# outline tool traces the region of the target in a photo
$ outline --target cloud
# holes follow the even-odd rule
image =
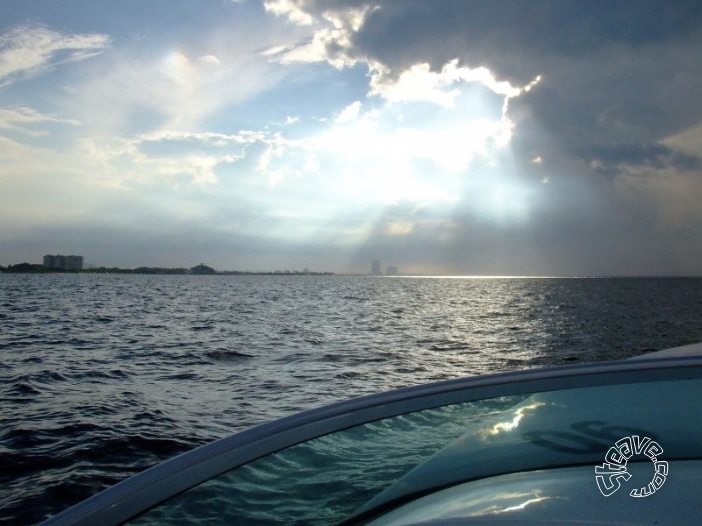
[[[0,87],[4,86],[21,78],[29,75],[33,75],[67,62],[84,60],[100,53],[110,45],[111,40],[109,36],[102,34],[69,34],[60,32],[41,26],[20,26],[8,30],[0,36]]]
[[[218,66],[222,65],[220,61],[216,56],[212,55],[205,55],[200,57],[199,56],[199,60],[204,63],[213,65]]]
[[[283,16],[288,18],[292,22],[299,25],[312,25],[314,21],[313,16],[306,12],[299,4],[300,3],[290,0],[266,0],[264,3],[264,7],[267,11],[279,16]]]
[[[325,61],[339,68],[362,63],[368,66],[372,80],[370,93],[384,96],[389,100],[429,100],[448,107],[456,93],[452,89],[457,74],[465,81],[480,82],[506,97],[512,87],[525,86],[542,74],[545,80],[527,97],[513,103],[516,112],[529,117],[531,137],[524,137],[528,127],[522,127],[521,142],[543,150],[534,154],[557,159],[561,150],[567,156],[600,143],[656,143],[702,121],[702,109],[688,102],[702,98],[702,63],[694,58],[702,48],[702,14],[694,0],[671,3],[658,0],[645,0],[634,6],[629,3],[585,5],[576,1],[526,3],[508,0],[468,4],[459,0],[442,1],[440,9],[423,0],[361,2],[350,0],[342,1],[288,0],[286,9],[305,14],[312,30],[312,40],[290,52],[296,60]],[[354,23],[344,14],[357,12]],[[334,39],[327,32],[340,31]]]
[[[701,124],[685,129],[680,132],[665,138],[662,143],[674,150],[678,151],[690,156],[699,156],[702,151],[702,124]]]
[[[99,68],[85,72],[80,81],[72,84],[72,95],[64,97],[64,105],[92,132],[126,136],[159,129],[174,130],[204,130],[217,115],[276,86],[291,72],[271,62],[258,51],[276,37],[272,32],[256,31],[253,27],[240,30],[238,39],[223,30],[204,35],[200,41],[177,47],[157,45],[146,49],[142,45],[123,46],[102,61]],[[209,51],[203,55],[202,49]]]
[[[43,114],[36,109],[26,106],[22,106],[14,109],[8,108],[0,108],[0,130],[5,130],[13,132],[17,132],[23,135],[35,137],[46,135],[48,133],[44,130],[37,130],[33,129],[34,125],[45,123],[54,123],[65,124],[73,126],[79,126],[80,122],[74,119],[70,119],[55,117]]]
[[[237,134],[221,134],[209,132],[199,133],[164,130],[148,134],[140,134],[131,139],[115,139],[109,140],[85,139],[81,141],[80,146],[83,162],[94,166],[97,173],[102,173],[106,183],[127,187],[138,186],[148,181],[161,180],[178,186],[185,182],[200,185],[212,185],[218,182],[217,170],[224,166],[232,164],[244,158],[246,146],[262,141],[265,136],[258,132],[243,131]]]
[[[160,130],[160,131],[144,134],[138,134],[134,142],[141,145],[152,144],[168,144],[181,151],[185,149],[209,147],[211,146],[219,148],[228,146],[233,144],[236,145],[251,144],[264,139],[264,133],[243,130],[236,134],[226,134],[210,132],[200,132],[200,133],[169,130]]]
[[[454,199],[446,189],[460,183],[459,175],[467,176],[471,165],[479,158],[485,158],[502,144],[509,127],[501,118],[500,104],[496,102],[491,119],[487,116],[475,117],[460,111],[442,109],[432,114],[431,123],[412,106],[406,106],[399,115],[390,105],[363,112],[360,100],[345,107],[333,122],[324,123],[310,133],[292,140],[280,134],[265,139],[266,148],[256,169],[276,184],[285,178],[320,177],[333,181],[340,198],[367,201],[393,202],[404,199],[415,201],[438,200],[451,203]]]
[[[336,119],[336,123],[341,124],[353,121],[357,119],[362,105],[361,101],[354,101],[342,110]]]
[[[352,67],[360,63],[365,63],[369,71],[368,97],[384,99],[386,105],[429,102],[447,109],[453,109],[457,100],[464,93],[466,84],[479,84],[502,98],[502,121],[498,123],[476,119],[472,122],[452,125],[440,131],[438,126],[428,133],[407,126],[388,136],[371,123],[371,113],[363,118],[364,134],[372,139],[349,135],[350,128],[334,140],[364,153],[377,152],[382,148],[395,155],[400,166],[407,154],[401,155],[399,144],[420,154],[416,157],[438,160],[445,167],[451,164],[453,170],[465,169],[472,158],[491,140],[504,144],[510,139],[513,125],[508,116],[508,101],[529,91],[541,80],[536,73],[525,86],[516,86],[505,80],[500,80],[486,67],[471,67],[460,64],[460,59],[455,57],[445,62],[437,72],[429,63],[414,63],[398,68],[361,51],[356,44],[363,34],[366,21],[378,10],[382,11],[385,7],[349,2],[318,3],[289,0],[285,2],[278,2],[268,10],[279,16],[288,16],[292,22],[312,27],[310,40],[299,45],[286,47],[284,52],[279,48],[270,56],[277,55],[282,64],[292,64],[300,62],[325,62],[339,69]],[[342,124],[358,120],[362,103],[358,100],[346,106],[337,117],[336,124]],[[467,146],[460,152],[459,143]],[[486,130],[481,133],[476,126]],[[456,160],[448,161],[450,155]],[[330,132],[339,135],[341,131]]]
[[[355,56],[352,52],[352,44],[354,36],[362,27],[368,12],[372,10],[369,5],[357,6],[347,6],[327,9],[318,14],[313,14],[306,10],[303,2],[292,0],[274,0],[263,2],[266,10],[278,16],[286,17],[294,24],[313,27],[312,34],[305,42],[295,44],[284,48],[278,47],[265,52],[268,56],[280,54],[280,62],[285,64],[326,62],[339,69],[353,66],[364,59]]]
[[[661,0],[645,0],[634,5],[625,3],[584,5],[576,0],[530,3],[508,0],[466,4],[460,0],[443,1],[440,8],[421,0],[390,2],[380,0],[374,3],[378,8],[371,11],[353,42],[357,54],[370,56],[394,69],[403,70],[416,61],[427,61],[434,67],[438,67],[458,55],[464,62],[473,66],[486,65],[498,76],[522,83],[533,77],[532,65],[543,56],[555,61],[560,57],[579,58],[619,46],[640,47],[684,40],[696,34],[700,21],[700,14],[694,1],[682,1],[673,5]],[[306,1],[304,5],[312,12],[328,9],[327,3]],[[336,6],[350,2],[337,2]]]
[[[681,171],[700,171],[702,167],[702,159],[697,155],[691,155],[676,151],[664,144],[640,144],[630,143],[618,145],[597,145],[578,152],[579,156],[585,160],[593,171],[610,176],[614,176],[624,173],[636,173],[656,171],[672,168]]]
[[[503,95],[507,99],[519,96],[523,91],[528,91],[539,82],[540,77],[536,77],[530,84],[522,88],[513,86],[508,81],[498,81],[487,68],[481,67],[473,69],[465,66],[458,67],[459,59],[454,59],[443,65],[442,70],[437,72],[431,71],[429,63],[414,64],[408,69],[400,73],[398,78],[389,80],[378,74],[373,76],[370,84],[371,88],[370,95],[379,95],[392,103],[416,100],[426,100],[445,107],[452,107],[459,91],[455,89],[445,90],[461,82],[479,82],[496,94]]]
[[[192,244],[218,257],[217,268],[236,268],[245,260],[250,269],[302,260],[310,254],[338,263],[338,270],[367,271],[371,259],[423,272],[546,274],[669,273],[699,271],[702,191],[702,60],[702,15],[697,2],[644,0],[635,3],[587,3],[570,0],[530,3],[508,0],[485,2],[405,0],[269,0],[262,9],[254,3],[212,3],[198,25],[164,41],[159,28],[139,32],[139,41],[126,35],[90,46],[78,36],[37,26],[17,28],[46,30],[55,44],[12,36],[29,59],[8,55],[10,31],[3,36],[5,109],[0,110],[0,211],[4,224],[24,222],[21,231],[40,245],[54,233],[77,244],[82,233],[98,247],[105,236],[74,228],[84,222],[111,233],[120,250],[141,265],[151,248],[185,255]],[[80,61],[51,87],[39,74],[69,60]]]

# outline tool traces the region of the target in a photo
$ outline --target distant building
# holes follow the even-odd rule
[[[381,264],[379,260],[373,260],[371,264],[371,275],[381,275]]]
[[[68,256],[62,255],[45,255],[43,258],[43,267],[52,270],[65,270],[78,271],[83,270],[84,259],[83,256],[69,255]]]
[[[398,267],[396,266],[387,266],[386,271],[386,275],[389,276],[396,276],[399,274]]]
[[[68,255],[70,256],[66,256],[66,270],[83,270],[84,262],[83,256]]]

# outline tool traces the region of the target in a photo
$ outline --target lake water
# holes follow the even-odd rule
[[[33,524],[126,477],[168,457],[258,423],[342,399],[410,385],[465,376],[552,365],[623,358],[702,340],[702,278],[521,279],[389,278],[329,276],[234,276],[34,275],[1,274],[0,283],[0,521],[9,524]]]

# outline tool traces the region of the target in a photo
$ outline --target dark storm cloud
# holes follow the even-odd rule
[[[655,144],[702,121],[702,107],[696,102],[702,98],[702,65],[698,58],[702,52],[702,10],[697,1],[668,2],[655,0],[601,1],[554,1],[523,2],[510,0],[478,1],[449,0],[434,2],[409,0],[400,2],[374,2],[359,33],[354,33],[350,55],[380,62],[391,69],[390,75],[396,75],[413,64],[427,61],[436,71],[453,58],[470,67],[486,66],[500,78],[524,85],[540,73],[544,79],[532,92],[513,101],[511,110],[517,124],[516,147],[529,145],[529,152],[539,150],[541,155],[574,157],[601,143],[632,144]],[[352,2],[306,2],[307,10],[330,11],[369,4]],[[695,167],[694,160],[677,158],[677,164]]]
[[[559,150],[574,156],[600,144],[655,144],[702,122],[702,108],[695,102],[702,97],[702,66],[693,57],[692,50],[702,51],[701,43],[695,40],[686,45],[677,43],[668,47],[654,47],[650,49],[614,48],[608,53],[604,52],[587,56],[537,65],[545,77],[538,87],[526,96],[515,100],[511,107],[513,119],[521,126],[517,140],[528,139],[547,151]],[[532,135],[525,139],[524,133]]]
[[[630,169],[647,168],[657,170],[671,168],[681,171],[694,171],[702,169],[702,161],[699,157],[678,152],[662,144],[624,144],[622,145],[598,145],[579,151],[578,155],[588,162],[594,171],[610,176],[614,176]]]
[[[626,275],[695,274],[699,272],[699,258],[702,254],[698,226],[683,223],[664,227],[665,236],[651,234],[661,228],[661,210],[644,195],[631,196],[633,201],[645,200],[635,207],[624,207],[618,195],[610,191],[611,181],[595,186],[580,178],[565,178],[543,186],[543,194],[534,204],[526,221],[519,225],[501,224],[464,207],[455,208],[448,222],[440,211],[427,209],[418,210],[408,205],[399,205],[388,209],[378,221],[378,227],[356,256],[356,268],[368,269],[371,260],[379,259],[383,265],[397,265],[402,273],[424,273],[498,275]],[[389,235],[387,228],[393,221],[417,220],[416,228],[404,235]]]
[[[595,1],[559,0],[532,2],[509,0],[476,1],[450,0],[431,2],[420,0],[405,0],[401,2],[329,1],[303,2],[308,11],[328,12],[351,7],[373,6],[378,8],[370,10],[363,28],[354,36],[354,45],[358,52],[379,60],[387,65],[403,68],[420,61],[427,61],[437,67],[458,56],[472,66],[485,65],[504,77],[525,82],[533,77],[527,66],[520,73],[519,62],[531,62],[538,57],[576,57],[593,53],[614,45],[639,46],[684,40],[696,34],[702,22],[702,11],[696,1],[667,2],[656,0]]]
[[[524,2],[512,1],[468,2],[457,0],[428,3],[418,1],[397,2],[372,12],[357,39],[358,47],[374,55],[378,50],[386,63],[396,63],[401,60],[429,60],[438,65],[454,57],[458,50],[467,63],[487,65],[501,75],[509,78],[519,74],[514,67],[519,63],[545,57],[577,57],[593,53],[613,45],[637,46],[683,40],[697,31],[701,20],[699,5],[695,2],[627,1],[622,2],[600,1],[558,1]],[[532,78],[527,70],[521,80]]]

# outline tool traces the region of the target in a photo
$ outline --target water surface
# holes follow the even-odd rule
[[[18,275],[4,274],[0,276],[0,519],[9,524],[32,524],[120,480],[174,454],[261,422],[341,399],[425,382],[532,367],[622,358],[702,340],[702,279],[685,278],[537,279],[451,279],[320,276],[234,276]]]

